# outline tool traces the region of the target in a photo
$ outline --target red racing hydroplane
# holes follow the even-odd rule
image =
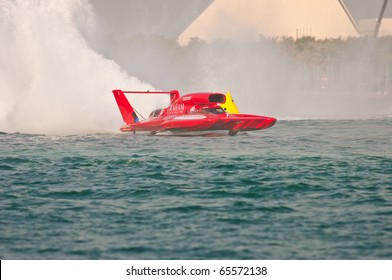
[[[121,114],[125,123],[120,129],[123,132],[133,132],[146,131],[152,134],[163,132],[185,133],[190,132],[203,132],[207,133],[219,131],[228,133],[228,135],[233,136],[242,131],[251,131],[265,129],[274,125],[277,120],[272,117],[244,114],[240,114],[236,106],[229,93],[226,94],[209,92],[193,93],[187,94],[180,97],[179,91],[175,90],[164,92],[138,91],[124,91],[116,88],[113,93]],[[130,103],[125,95],[126,93],[139,94],[170,94],[170,105],[166,108],[153,110],[147,120],[140,120],[135,110]]]

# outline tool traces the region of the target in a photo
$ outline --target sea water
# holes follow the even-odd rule
[[[379,119],[279,121],[274,127],[263,131],[243,133],[233,137],[187,137],[153,136],[123,133],[85,134],[58,136],[40,134],[0,133],[0,259],[388,259],[392,258],[392,140],[391,117]]]

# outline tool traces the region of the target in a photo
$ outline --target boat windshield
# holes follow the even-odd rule
[[[225,113],[225,112],[222,108],[218,107],[214,107],[216,108],[204,108],[203,107],[202,112],[208,113],[219,114]]]

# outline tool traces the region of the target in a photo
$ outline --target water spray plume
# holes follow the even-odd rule
[[[90,25],[94,23],[94,16],[89,2],[85,0],[56,1],[50,0],[35,1],[11,0],[2,0],[0,7],[0,28],[1,32],[0,63],[0,131],[36,133],[63,134],[115,131],[122,122],[111,92],[113,88],[127,88],[142,90],[152,89],[151,85],[143,83],[136,78],[131,77],[114,62],[106,59],[89,48],[78,29],[77,24]],[[146,107],[155,107],[145,103]]]

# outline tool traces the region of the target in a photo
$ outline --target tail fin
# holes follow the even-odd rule
[[[113,93],[119,108],[121,114],[125,123],[128,124],[139,122],[139,120],[133,108],[126,97],[123,91],[121,90],[113,90]]]
[[[225,103],[220,104],[220,106],[230,114],[238,114],[240,113],[234,101],[231,96],[230,91],[229,90],[226,94],[226,99]]]

